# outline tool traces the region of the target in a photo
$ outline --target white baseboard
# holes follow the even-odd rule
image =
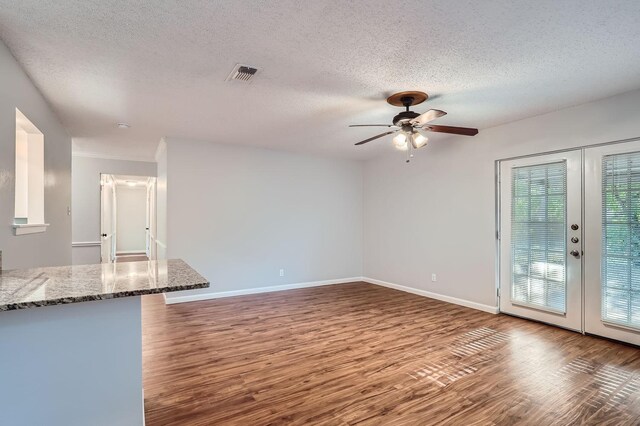
[[[83,242],[72,242],[72,247],[97,247],[101,246],[101,242],[99,241],[85,241]]]
[[[499,313],[498,307],[494,306],[486,305],[466,300],[431,292],[414,288],[392,283],[366,277],[362,277],[361,281],[406,292],[442,301],[475,309],[493,314]]]
[[[279,285],[253,288],[222,292],[197,294],[173,297],[165,295],[165,304],[172,304],[188,302],[205,300],[229,297],[254,294],[273,292],[296,289],[315,287],[328,285],[339,284],[363,281],[363,277],[352,277],[348,278],[308,282]]]
[[[365,282],[406,292],[474,309],[493,314],[497,314],[499,311],[497,307],[483,304],[427,291],[370,278],[366,277],[352,277],[348,278],[298,283],[254,288],[221,292],[197,294],[173,297],[165,295],[165,304],[173,304],[213,299],[237,296],[289,290],[355,282]]]

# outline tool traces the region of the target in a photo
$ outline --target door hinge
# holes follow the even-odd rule
[[[500,240],[500,233],[497,229],[496,234],[496,239],[499,240]]]
[[[500,288],[497,288],[497,297],[500,297]]]

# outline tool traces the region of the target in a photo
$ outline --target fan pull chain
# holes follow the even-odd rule
[[[411,143],[408,143],[407,156],[406,163],[410,163],[411,159],[413,158],[413,154],[412,151],[413,147]]]

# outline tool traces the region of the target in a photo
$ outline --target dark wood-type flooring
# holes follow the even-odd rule
[[[504,315],[494,315],[365,283],[353,283],[164,306],[162,296],[143,297],[143,353],[146,425],[442,425],[640,425],[640,349]]]

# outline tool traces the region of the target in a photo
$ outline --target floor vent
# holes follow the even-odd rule
[[[228,77],[226,81],[239,80],[237,81],[247,82],[251,81],[258,71],[258,69],[254,67],[246,65],[240,64],[236,64],[236,65]]]

